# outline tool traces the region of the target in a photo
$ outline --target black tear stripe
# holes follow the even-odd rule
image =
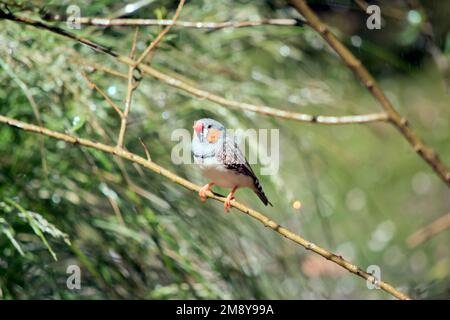
[[[204,159],[211,158],[215,157],[215,154],[214,153],[206,154],[197,154],[193,152],[192,152],[194,157],[197,158]]]

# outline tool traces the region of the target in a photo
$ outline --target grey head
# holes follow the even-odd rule
[[[203,118],[195,121],[193,128],[194,130],[192,142],[192,151],[195,157],[204,157],[213,156],[216,152],[221,146],[224,141],[226,130],[224,126],[219,122],[213,119],[209,118]]]

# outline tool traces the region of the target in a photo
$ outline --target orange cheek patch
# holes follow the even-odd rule
[[[209,129],[208,132],[207,137],[207,141],[210,143],[215,143],[218,139],[220,136],[220,131],[216,129]]]

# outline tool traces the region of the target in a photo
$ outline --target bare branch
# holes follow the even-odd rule
[[[82,75],[86,80],[88,82],[89,86],[92,90],[96,90],[108,103],[109,105],[113,107],[113,108],[118,114],[122,119],[123,115],[123,114],[119,107],[115,104],[107,94],[100,88],[88,77],[86,73],[82,71]]]
[[[415,9],[423,14],[422,16],[423,20],[419,25],[420,30],[425,40],[425,48],[433,59],[440,72],[442,73],[445,84],[450,88],[450,62],[439,46],[436,43],[433,27],[429,20],[426,16],[425,11],[419,1],[413,1]],[[381,11],[382,15],[388,17],[400,20],[406,19],[412,3],[409,4],[405,10],[399,9],[394,6],[389,6],[389,5],[382,7]],[[354,0],[358,7],[366,13],[369,3],[363,0]]]
[[[78,59],[70,59],[76,64],[82,65],[90,69],[94,72],[98,70],[124,79],[128,79],[128,75],[104,66],[99,64],[93,63],[88,63],[82,60]]]
[[[255,105],[227,99],[223,97],[196,87],[184,81],[180,80],[180,77],[175,78],[145,64],[139,66],[143,72],[169,85],[182,90],[198,98],[208,100],[217,104],[234,109],[241,109],[279,118],[297,121],[329,125],[361,124],[366,123],[387,121],[388,117],[385,112],[360,115],[334,116],[313,115],[282,110],[263,105]],[[122,56],[118,56],[118,60],[130,66],[135,62]],[[105,72],[124,78],[125,74],[116,72],[112,73],[105,69]],[[84,64],[93,66],[95,64],[89,63]]]
[[[307,12],[303,15],[308,19],[308,24],[320,33],[326,40],[336,51],[351,69],[358,73],[358,76],[371,93],[379,100],[385,110],[389,114],[388,118],[413,147],[413,148],[434,170],[439,177],[450,187],[450,173],[435,151],[423,143],[417,135],[409,128],[407,120],[401,117],[381,90],[373,78],[368,72],[346,47],[330,32],[327,26],[322,23],[306,4],[303,0],[292,0],[300,12]],[[0,18],[23,23],[38,28],[47,30],[79,42],[99,52],[105,53],[128,65],[135,65],[135,61],[127,57],[120,56],[112,50],[89,40],[76,35],[58,27],[49,25],[39,21],[28,18],[16,16],[10,12],[5,12],[0,9]],[[292,118],[294,120],[321,123],[329,123],[316,121],[317,117],[309,115]],[[330,124],[341,124],[350,122],[338,122],[334,116]],[[382,118],[378,117],[376,121],[384,121],[387,115],[383,114]],[[200,91],[203,96],[208,97],[208,93],[204,91]],[[142,65],[148,71],[152,69],[150,66]],[[225,98],[219,97],[218,103],[225,100]],[[259,112],[258,108],[253,108],[255,112]],[[356,120],[349,123],[361,123]],[[286,115],[285,110],[282,115]],[[277,116],[276,112],[272,115]],[[292,117],[284,117],[288,119]]]
[[[440,233],[450,228],[450,212],[442,216],[426,226],[418,230],[407,239],[407,244],[411,247],[415,247],[434,237]]]
[[[83,25],[106,26],[169,26],[181,28],[202,29],[215,30],[229,28],[240,28],[262,26],[266,25],[273,26],[295,26],[302,25],[301,20],[291,19],[266,19],[250,21],[236,21],[214,22],[210,22],[206,21],[202,22],[188,21],[176,21],[169,19],[143,19],[121,18],[114,19],[95,17],[82,17],[77,18],[76,22]],[[55,16],[51,17],[44,17],[46,21],[66,22],[68,18],[60,16]]]
[[[183,90],[195,96],[232,108],[247,110],[271,116],[298,121],[323,124],[344,124],[365,123],[379,121],[385,121],[388,119],[387,114],[383,113],[370,114],[366,115],[348,116],[339,117],[331,116],[321,116],[290,112],[273,108],[266,106],[259,106],[230,100],[186,84],[179,80],[168,76],[147,65],[143,64],[139,67],[146,73],[173,86]],[[105,53],[130,66],[135,66],[137,62],[128,57],[122,56],[110,49],[84,38],[78,36],[63,29],[53,26],[31,19],[17,16],[10,13],[5,13],[0,10],[0,17],[50,31],[79,42],[99,52]]]
[[[104,46],[100,45],[85,38],[78,36],[59,27],[51,25],[29,18],[16,15],[9,11],[5,12],[0,7],[0,19],[4,19],[18,22],[26,24],[38,28],[47,30],[69,38],[77,41],[97,51],[101,52],[106,53],[112,56],[118,55],[112,50]]]
[[[121,124],[118,139],[117,145],[119,148],[123,148],[124,140],[125,133],[128,119],[128,115],[130,111],[131,107],[132,96],[133,92],[137,89],[137,84],[140,82],[135,82],[133,77],[133,73],[136,67],[132,66],[129,66],[128,74],[127,97],[126,95],[125,107],[124,111],[121,117]],[[136,43],[138,35],[138,28],[136,28],[135,33],[133,38],[132,47],[129,56],[132,59],[134,59],[136,47]]]
[[[147,147],[142,139],[142,138],[139,137],[139,140],[144,149],[146,156],[148,161],[152,161],[151,158],[150,154]]]
[[[158,35],[154,41],[149,45],[137,60],[134,66],[138,66],[159,43],[162,39],[164,35],[168,33],[176,21],[184,5],[185,1],[186,0],[180,0],[180,1],[175,13],[171,24],[166,26]]]
[[[409,143],[415,152],[431,166],[439,177],[450,187],[450,171],[440,159],[438,155],[431,147],[427,146],[409,126],[408,121],[398,113],[398,112],[384,93],[374,78],[362,64],[343,43],[339,41],[337,37],[333,34],[328,26],[322,22],[314,12],[310,8],[304,0],[291,0],[291,2],[300,14],[305,18],[308,25],[319,33],[324,40],[329,44],[340,57],[343,62],[351,69],[361,82],[380,104],[389,117],[389,120],[398,130]]]
[[[279,118],[303,122],[331,125],[356,124],[382,121],[386,121],[388,118],[386,113],[377,113],[361,115],[337,116],[331,116],[313,115],[282,110],[263,105],[257,105],[231,100],[188,84],[182,81],[167,75],[147,65],[140,65],[143,72],[169,85],[182,90],[198,98],[205,99],[229,108],[250,111]],[[117,59],[127,64],[132,63],[131,61],[123,59],[120,55]]]
[[[189,190],[199,192],[200,186],[194,184],[189,181],[182,178],[155,163],[123,149],[107,145],[94,141],[54,131],[38,126],[30,124],[0,115],[0,122],[25,131],[36,133],[77,145],[95,149],[130,161],[138,164],[160,175],[165,177],[174,183],[178,184]],[[347,261],[341,257],[311,242],[283,227],[263,214],[244,205],[236,201],[232,201],[231,206],[257,220],[267,227],[288,239],[317,254],[333,262],[354,274],[377,285],[386,292],[399,299],[410,299],[407,295],[399,291],[389,284],[383,281],[377,279],[357,266]],[[206,197],[222,202],[227,199],[209,192]]]

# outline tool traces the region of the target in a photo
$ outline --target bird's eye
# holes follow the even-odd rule
[[[208,125],[207,129],[208,128],[209,130],[212,126],[213,125]]]

